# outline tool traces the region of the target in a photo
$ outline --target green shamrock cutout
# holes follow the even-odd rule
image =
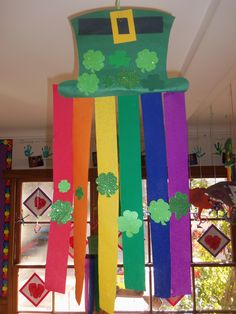
[[[65,202],[58,200],[56,202],[51,205],[52,209],[48,216],[50,216],[52,221],[56,221],[59,224],[65,224],[72,219],[73,208],[71,207],[71,203],[68,201]]]
[[[61,180],[58,185],[58,188],[60,192],[65,193],[69,191],[70,187],[70,182],[69,184],[68,180]]]
[[[111,197],[111,195],[116,194],[114,193],[118,190],[117,179],[117,178],[113,173],[109,172],[107,173],[102,173],[96,178],[97,188],[98,192],[102,195],[106,195],[107,197]]]
[[[103,71],[100,77],[101,83],[102,86],[109,87],[113,86],[117,84],[116,80],[113,74],[113,73],[107,71]]]
[[[125,69],[123,69],[117,73],[117,81],[118,85],[120,85],[128,89],[132,88],[138,85],[139,83],[139,75],[137,70]]]
[[[90,49],[83,55],[84,61],[83,59],[83,64],[86,69],[91,71],[93,74],[95,71],[99,71],[104,67],[104,63],[105,57],[101,51],[99,50],[93,51],[95,50]]]
[[[109,64],[110,64],[116,68],[123,67],[128,67],[130,63],[131,58],[128,56],[126,51],[122,50],[116,50],[115,53],[109,56]]]
[[[170,209],[171,212],[175,212],[176,219],[178,219],[178,221],[181,217],[186,215],[190,207],[190,204],[188,200],[188,196],[187,195],[180,192],[178,192],[174,195],[176,196],[171,197],[169,201]]]
[[[118,230],[121,232],[125,232],[127,237],[131,238],[133,235],[138,233],[143,222],[141,221],[143,220],[138,219],[138,213],[134,211],[126,210],[123,212],[123,216],[120,216],[118,219]]]
[[[84,92],[88,97],[88,95],[93,93],[98,89],[99,79],[96,74],[92,74],[84,73],[81,75],[80,75],[77,81],[77,88],[82,92]]]
[[[78,187],[76,190],[75,195],[77,196],[78,200],[81,200],[82,199],[84,195],[82,187]]]
[[[153,200],[152,202],[151,200],[148,210],[151,216],[151,219],[157,223],[161,223],[162,225],[166,225],[166,223],[170,220],[171,214],[169,204],[162,199],[158,199],[158,201]]]
[[[137,57],[135,61],[137,66],[143,73],[147,71],[148,72],[149,72],[155,69],[156,67],[157,62],[158,64],[159,59],[155,51],[151,51],[147,49],[143,49],[142,51],[138,52]]]

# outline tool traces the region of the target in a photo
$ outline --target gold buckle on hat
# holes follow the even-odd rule
[[[127,10],[117,11],[110,12],[111,23],[113,36],[113,40],[114,44],[124,43],[129,42],[136,41],[136,34],[133,13],[131,9]],[[118,24],[120,18],[121,19],[127,20],[128,28],[128,33],[121,33],[119,32],[119,28]]]

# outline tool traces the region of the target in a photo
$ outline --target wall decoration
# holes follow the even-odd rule
[[[151,216],[152,247],[154,267],[155,296],[165,298],[191,293],[190,270],[190,224],[188,195],[187,142],[187,134],[184,93],[188,87],[188,82],[184,77],[168,78],[166,71],[167,49],[170,31],[174,18],[169,14],[156,10],[144,9],[130,9],[122,10],[118,7],[113,10],[99,10],[73,17],[71,21],[78,51],[80,72],[77,79],[63,82],[53,87],[54,99],[54,197],[51,216],[55,222],[51,222],[46,269],[46,287],[52,291],[63,292],[65,284],[69,241],[70,237],[70,219],[63,221],[63,226],[57,223],[64,217],[58,217],[59,209],[63,215],[62,205],[68,202],[74,205],[74,255],[76,283],[76,300],[80,303],[84,276],[86,247],[87,188],[91,130],[93,109],[95,113],[96,157],[98,172],[97,182],[98,198],[98,267],[99,297],[100,308],[108,313],[113,313],[116,294],[116,286],[118,231],[121,231],[123,255],[125,288],[142,292],[145,288],[144,228],[143,221],[140,131],[140,119],[139,96],[141,96],[146,154],[148,202]],[[150,205],[160,199],[167,205],[158,210]],[[70,188],[58,185],[63,180],[70,182]],[[54,248],[57,243],[62,243],[56,255]],[[60,254],[60,265],[55,265]]]
[[[172,305],[173,307],[179,303],[179,301],[185,296],[178,296],[169,298],[166,299],[168,303]]]
[[[10,180],[4,180],[2,176],[0,178],[0,208],[3,210],[0,210],[0,296],[5,297],[7,296],[8,286],[8,264],[9,242],[9,234],[10,212],[11,197],[10,184],[11,186]],[[8,139],[0,139],[0,168],[1,172],[5,170],[10,170],[12,166],[12,150],[13,144],[12,140]]]
[[[229,181],[234,180],[233,175],[234,177],[233,173],[235,172],[235,155],[233,152],[232,138],[227,138],[223,146],[220,142],[215,143],[214,146],[215,150],[215,154],[222,157],[222,162],[226,168],[227,170],[227,180]]]
[[[35,167],[45,168],[52,169],[52,142],[46,138],[42,137],[37,138],[17,139],[13,139],[13,160],[12,169],[27,169]]]
[[[166,69],[166,60],[168,39],[170,30],[174,17],[168,14],[155,10],[146,10],[135,9],[131,10],[121,10],[117,11],[103,10],[93,12],[81,15],[72,19],[71,22],[78,46],[80,74],[78,80],[74,80],[62,82],[59,86],[59,93],[66,97],[88,97],[131,95],[135,95],[150,92],[175,91],[185,91],[188,87],[188,82],[183,78],[167,78]],[[117,63],[109,62],[116,52],[118,48],[126,52],[126,59],[121,67],[117,67]],[[126,67],[128,57],[130,60],[129,66]],[[125,18],[116,18],[121,15]],[[130,77],[132,82],[130,86]]]
[[[189,166],[197,165],[198,163],[197,154],[196,153],[192,153],[188,155],[188,160]]]
[[[236,205],[236,182],[232,181],[231,182],[227,181],[223,181],[212,185],[207,188],[195,188],[190,190],[190,200],[191,204],[198,208],[197,216],[195,217],[201,221],[201,214],[203,209],[210,209],[218,214],[219,211],[222,211],[224,214],[224,218],[229,222],[233,221],[233,215],[234,209]]]
[[[23,286],[20,290],[21,293],[36,307],[39,305],[48,294],[49,292],[45,287],[45,285],[42,279],[35,273],[34,273]]]
[[[43,148],[42,146],[42,152],[43,158],[48,159],[51,155],[52,157],[52,154],[51,147],[47,145],[46,144]]]
[[[198,159],[200,159],[207,154],[202,150],[203,149],[199,146],[195,146],[193,150],[192,154],[195,154]]]
[[[48,209],[51,206],[52,202],[50,198],[47,195],[41,188],[37,188],[23,203],[31,212],[35,217],[42,216]]]
[[[119,232],[118,235],[118,249],[122,251],[123,250],[122,241],[122,232]]]
[[[28,158],[29,168],[32,168],[44,166],[44,161],[42,155],[37,155],[39,156],[29,156]]]
[[[24,155],[27,157],[29,157],[33,155],[32,146],[30,144],[26,144],[28,145],[24,146]]]
[[[230,241],[231,240],[216,227],[212,224],[202,235],[198,240],[199,243],[211,254],[215,257],[221,252]]]
[[[74,230],[73,225],[71,225],[71,229],[69,237],[69,252],[68,252],[72,259],[73,257],[74,259]]]

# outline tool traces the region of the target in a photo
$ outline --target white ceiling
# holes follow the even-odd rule
[[[32,136],[40,134],[51,134],[52,126],[52,109],[51,84],[65,80],[75,78],[78,71],[75,58],[72,33],[68,18],[70,16],[83,11],[103,7],[114,6],[116,0],[44,0],[40,1],[32,0],[0,0],[0,104],[1,108],[0,121],[0,138]],[[178,74],[190,80],[190,87],[186,97],[189,124],[200,123],[209,123],[210,118],[215,124],[229,123],[227,117],[233,112],[233,102],[236,106],[236,0],[121,0],[121,6],[130,6],[154,8],[169,12],[176,17],[170,37],[167,68],[170,76]],[[231,92],[234,97],[229,97]]]

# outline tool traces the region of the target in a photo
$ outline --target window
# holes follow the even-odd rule
[[[122,247],[122,243],[119,241],[118,252],[117,279],[117,296],[115,304],[115,312],[120,313],[214,313],[236,313],[235,254],[234,248],[235,244],[232,240],[215,258],[197,241],[204,231],[212,224],[230,238],[235,228],[225,221],[221,214],[217,216],[215,211],[203,211],[203,222],[199,225],[199,221],[195,220],[196,209],[192,207],[191,212],[192,242],[192,281],[193,295],[185,296],[174,306],[164,300],[152,297],[153,291],[153,272],[150,237],[150,225],[147,217],[144,222],[145,231],[146,292],[128,291],[124,289],[123,282]],[[12,181],[12,189],[14,197],[12,219],[12,232],[11,236],[15,243],[14,251],[10,252],[13,258],[10,270],[9,295],[9,300],[12,300],[10,313],[85,313],[84,297],[80,307],[76,302],[74,296],[74,278],[73,259],[69,256],[69,262],[67,280],[67,287],[65,295],[54,293],[49,293],[38,307],[35,307],[18,291],[35,272],[44,280],[45,263],[49,225],[48,214],[50,207],[46,210],[38,221],[37,217],[29,210],[25,201],[35,190],[39,189],[51,199],[52,195],[52,173],[48,171],[33,171],[12,171],[10,176]],[[191,173],[191,185],[204,184],[213,185],[217,180],[221,181],[225,178],[215,178],[213,172],[203,173],[201,178],[198,173]],[[97,195],[95,181],[97,172],[90,170],[90,177],[89,210],[96,208]],[[96,230],[96,211],[92,210],[88,217],[88,236]],[[146,180],[143,181],[144,206],[146,202]],[[34,232],[38,222],[41,228],[39,232]],[[22,222],[21,218],[24,218],[24,225]],[[223,171],[221,177],[225,176]]]

